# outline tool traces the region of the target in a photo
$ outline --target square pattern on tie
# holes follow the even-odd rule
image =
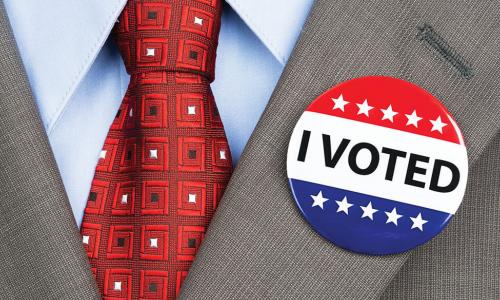
[[[184,216],[204,216],[206,207],[206,182],[180,181],[178,184],[178,193],[177,197],[178,201],[177,206],[177,214]]]
[[[169,29],[171,14],[171,5],[164,3],[147,2],[143,3],[136,3],[136,15],[137,29],[141,31],[148,30],[167,30]]]
[[[166,225],[143,225],[141,228],[141,233],[140,258],[147,260],[168,260],[168,243],[169,227]]]
[[[144,181],[142,186],[141,215],[168,215],[169,191],[169,186],[168,181]]]

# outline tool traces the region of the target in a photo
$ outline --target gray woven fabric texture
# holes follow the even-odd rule
[[[80,242],[80,236],[73,218],[66,195],[31,93],[30,89],[12,34],[3,4],[0,0],[0,169],[0,299],[100,299],[86,257]]]
[[[433,241],[418,249],[410,255],[409,259],[399,272],[382,297],[382,299],[500,299],[500,293],[500,156],[500,135],[497,135],[470,171],[471,175],[465,200],[461,208],[446,230]]]
[[[499,171],[498,159],[492,160],[493,150],[489,150],[479,159],[480,155],[495,135],[499,126],[500,104],[498,97],[500,86],[499,52],[500,48],[499,5],[488,1],[413,1],[317,0],[296,48],[231,180],[183,288],[182,299],[249,299],[253,298],[298,299],[344,299],[415,298],[453,299],[457,297],[499,298],[498,282],[493,279],[498,274],[498,238],[493,239],[498,225],[497,182],[492,174]],[[446,105],[462,128],[473,167],[466,201],[457,218],[442,236],[416,251],[400,255],[380,257],[359,255],[339,249],[318,236],[303,219],[294,204],[286,177],[286,151],[291,131],[305,107],[325,90],[338,83],[352,78],[367,75],[387,75],[401,78],[417,84],[433,94]],[[454,277],[464,294],[445,293],[446,289],[453,289]],[[477,290],[484,286],[488,291],[481,293]]]

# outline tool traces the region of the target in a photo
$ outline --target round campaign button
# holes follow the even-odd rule
[[[461,203],[465,190],[468,172],[468,162],[466,150],[460,130],[448,111],[433,95],[412,83],[396,78],[381,76],[369,76],[350,80],[333,87],[313,101],[299,119],[290,139],[287,158],[287,171],[290,185],[298,207],[307,221],[319,234],[339,247],[361,253],[379,255],[399,253],[411,249],[428,241],[443,230]]]

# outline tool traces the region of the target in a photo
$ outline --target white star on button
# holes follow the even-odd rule
[[[384,114],[382,118],[382,120],[390,120],[391,123],[394,122],[394,116],[398,114],[398,112],[394,112],[392,108],[392,105],[390,105],[386,108],[388,109],[381,109],[382,113]]]
[[[83,244],[87,244],[88,246],[89,242],[89,236],[85,235],[84,236],[83,234],[82,239]]]
[[[429,221],[422,219],[422,216],[420,212],[416,217],[410,217],[413,223],[411,229],[417,228],[421,231],[423,231],[423,225]]]
[[[123,204],[127,204],[128,202],[128,194],[123,194],[121,199],[121,203]]]
[[[159,158],[158,157],[158,150],[156,149],[151,149],[150,151],[149,149],[150,157],[150,158],[155,159]]]
[[[150,241],[150,247],[153,248],[158,248],[158,239],[156,238],[151,238]]]
[[[226,158],[226,152],[223,150],[219,151],[219,153],[220,159],[225,160]]]
[[[413,114],[405,114],[408,120],[406,126],[412,125],[417,128],[418,128],[418,123],[422,118],[418,116],[415,110],[411,113]]]
[[[332,110],[339,109],[343,112],[344,112],[345,105],[349,103],[349,102],[344,100],[343,97],[342,93],[338,98],[331,98],[332,100],[335,104]]]
[[[363,211],[363,215],[360,217],[363,218],[367,217],[370,218],[372,221],[373,219],[373,214],[379,210],[373,208],[371,202],[370,202],[366,205],[368,206],[360,206]]]
[[[194,17],[194,24],[201,25],[203,25],[203,20],[202,18]]]
[[[369,117],[369,111],[374,108],[373,107],[369,105],[367,100],[365,99],[363,103],[361,104],[355,104],[357,105],[359,109],[357,114],[359,115],[362,114],[367,115],[365,116]]]
[[[402,215],[399,215],[397,212],[396,208],[392,208],[394,209],[390,212],[385,212],[386,216],[387,214],[387,219],[386,224],[388,223],[392,223],[396,225],[398,225],[398,219],[402,217]]]
[[[188,202],[191,203],[196,203],[196,194],[188,194]]]
[[[439,131],[442,135],[443,131],[442,128],[448,125],[442,121],[440,116],[438,116],[436,120],[428,120],[432,123],[432,127],[431,132],[434,131]]]
[[[102,150],[100,153],[99,159],[100,158],[105,159],[107,154],[107,150]]]
[[[338,205],[337,213],[339,212],[343,212],[347,215],[349,214],[348,209],[354,204],[352,204],[347,201],[347,197],[345,197],[341,200],[343,201],[336,201],[336,202]]]
[[[191,115],[195,115],[196,113],[196,107],[194,106],[188,106],[188,114]]]
[[[122,283],[120,282],[114,282],[114,290],[118,291],[122,291],[121,290]]]
[[[324,208],[323,204],[327,201],[330,199],[328,199],[323,197],[322,192],[321,190],[317,195],[311,195],[309,196],[313,199],[313,203],[311,207],[319,206],[321,209],[325,209]]]
[[[147,48],[146,51],[146,56],[154,56],[155,54],[155,49],[153,48]]]

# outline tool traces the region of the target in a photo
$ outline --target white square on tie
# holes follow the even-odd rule
[[[158,157],[158,150],[156,149],[152,149],[148,151],[150,152],[150,158],[155,159],[159,158]]]
[[[188,202],[191,203],[196,203],[196,194],[188,194]]]
[[[105,159],[106,158],[107,150],[101,150],[99,158]]]
[[[196,113],[196,106],[188,106],[188,114],[191,115],[195,115]]]
[[[203,25],[203,20],[202,18],[194,17],[194,24],[201,25]]]
[[[119,291],[121,291],[121,287],[122,283],[120,282],[114,282],[114,290]]]
[[[150,241],[150,247],[153,248],[158,248],[158,238],[151,238]]]
[[[123,204],[127,204],[128,202],[128,194],[123,194],[122,196],[121,203]]]
[[[133,109],[130,109],[129,114],[130,117],[134,116],[133,115]]]
[[[146,51],[146,56],[154,56],[155,54],[155,49],[153,48],[148,48],[146,49],[147,53]]]
[[[224,150],[222,150],[219,152],[220,157],[221,158],[219,159],[226,160],[226,154]]]
[[[84,236],[83,234],[82,239],[83,244],[87,244],[88,246],[89,242],[89,236],[85,235]]]

